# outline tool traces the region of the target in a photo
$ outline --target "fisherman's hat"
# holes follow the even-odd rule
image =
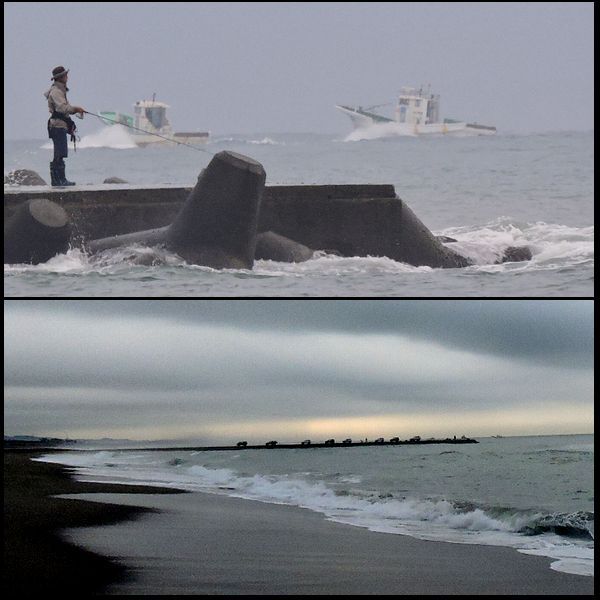
[[[69,70],[64,68],[63,66],[58,66],[52,70],[52,78],[50,79],[56,80],[56,79],[61,77],[69,72]]]

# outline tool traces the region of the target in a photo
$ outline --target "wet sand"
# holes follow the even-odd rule
[[[446,594],[593,594],[594,578],[560,573],[549,569],[550,559],[520,554],[513,549],[421,541],[405,536],[378,533],[325,520],[324,516],[302,509],[200,493],[173,494],[173,490],[138,486],[82,483],[72,480],[69,469],[54,464],[30,462],[31,453],[4,451],[5,541],[4,590],[14,594],[106,594],[389,594]],[[55,494],[79,494],[75,497],[50,498]]]
[[[551,571],[549,558],[524,555],[508,548],[421,541],[406,536],[373,532],[360,528],[327,521],[322,515],[303,509],[202,493],[189,493],[175,496],[113,494],[85,495],[88,499],[149,507],[160,511],[143,515],[135,521],[111,526],[69,530],[66,537],[100,553],[110,553],[131,566],[136,575],[134,580],[120,582],[107,589],[113,594],[236,594],[321,594],[391,594],[395,595],[512,594],[593,594],[594,578]]]

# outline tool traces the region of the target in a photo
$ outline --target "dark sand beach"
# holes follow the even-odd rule
[[[6,570],[5,587],[26,592],[55,589],[114,594],[376,594],[415,595],[486,594],[593,595],[594,578],[560,573],[549,569],[551,559],[524,555],[507,548],[421,541],[406,536],[376,533],[364,529],[331,522],[308,510],[200,493],[158,495],[155,488],[74,483],[60,466],[35,463],[25,468],[25,456],[5,456],[5,521],[10,523],[5,549]],[[94,492],[94,502],[71,498],[49,499],[46,494],[73,494]],[[88,553],[62,542],[51,532],[68,527],[62,538],[94,550]],[[32,582],[46,578],[44,587]],[[102,556],[113,556],[117,564]],[[15,568],[24,559],[26,565]]]
[[[3,589],[11,595],[66,594],[102,594],[107,584],[128,577],[127,569],[109,558],[75,547],[62,540],[58,532],[64,528],[114,523],[124,519],[134,519],[152,509],[92,503],[76,500],[57,499],[49,496],[64,493],[126,491],[131,493],[152,491],[158,493],[175,491],[135,486],[120,486],[77,482],[70,476],[68,468],[56,464],[32,462],[30,458],[50,452],[12,450],[4,449],[4,548]]]

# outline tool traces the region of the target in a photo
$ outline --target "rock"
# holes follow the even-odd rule
[[[436,236],[437,239],[442,243],[450,243],[457,242],[457,240],[453,238],[446,236]]]
[[[504,252],[504,256],[495,264],[500,264],[508,262],[516,262],[527,261],[532,259],[532,253],[529,247],[525,246],[519,247],[508,247]]]
[[[433,268],[460,268],[472,265],[472,261],[443,245],[406,204],[402,203],[400,219],[396,227],[396,238],[394,251],[389,256],[395,260],[416,266],[429,266]]]
[[[314,251],[306,246],[270,231],[258,234],[256,244],[255,259],[271,260],[281,262],[303,262],[308,260],[313,256]]]
[[[108,177],[110,178],[106,178],[103,182],[105,184],[127,184],[128,182],[118,177]]]
[[[4,178],[4,184],[29,186],[46,185],[47,184],[36,171],[25,169],[20,169],[9,172]]]

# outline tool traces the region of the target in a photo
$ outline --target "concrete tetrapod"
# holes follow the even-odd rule
[[[56,255],[66,252],[68,248],[71,231],[68,215],[63,208],[47,199],[36,199],[25,202],[18,206],[12,216],[5,222],[4,231],[4,264],[26,263],[35,264],[46,262]]]
[[[303,262],[312,258],[314,251],[306,246],[270,231],[258,234],[256,247],[255,258],[260,259],[271,260],[279,262]]]
[[[224,151],[215,155],[207,167],[200,173],[197,183],[180,212],[170,226],[90,241],[86,248],[92,253],[137,242],[146,245],[162,245],[178,254],[189,263],[217,268],[240,268],[249,269],[253,267],[259,209],[266,177],[264,169],[261,164],[246,156],[228,151]]]

